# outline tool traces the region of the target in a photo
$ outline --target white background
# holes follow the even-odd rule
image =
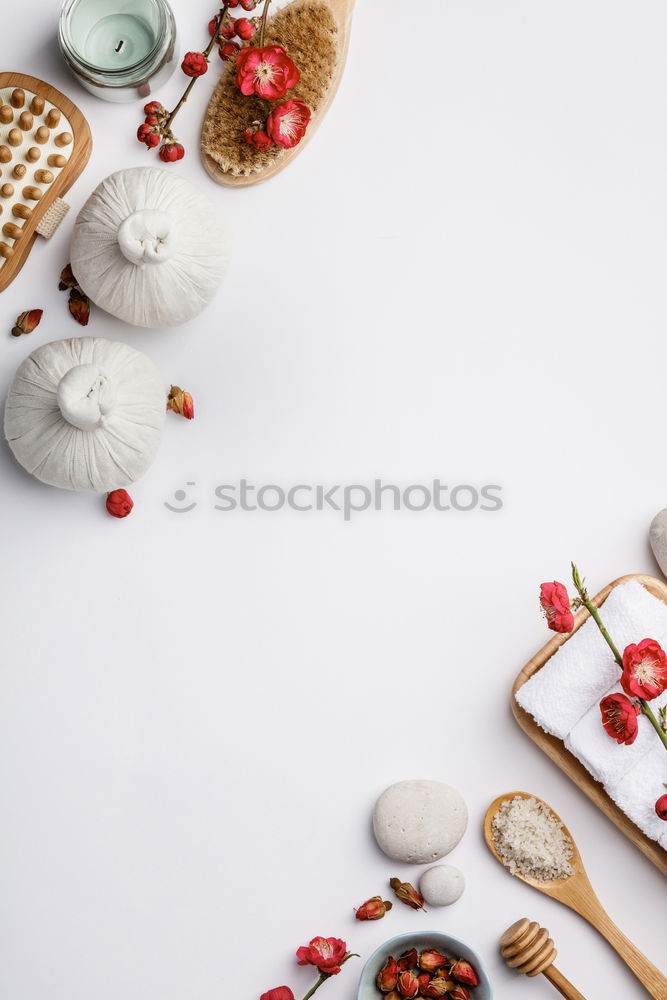
[[[548,982],[516,979],[496,959],[497,939],[507,925],[525,914],[548,925],[560,950],[559,965],[587,997],[646,995],[606,944],[573,914],[507,876],[482,845],[481,822],[487,803],[504,790],[527,789],[551,801],[574,832],[600,897],[625,931],[656,963],[664,962],[665,884],[655,870],[519,730],[509,712],[509,691],[517,671],[548,637],[536,604],[541,580],[566,577],[575,557],[595,590],[624,572],[657,571],[647,544],[647,524],[667,500],[665,437],[667,5],[656,1],[431,0],[420,5],[364,0],[356,12],[348,69],[335,105],[316,138],[279,178],[247,191],[216,188],[199,165],[196,135],[215,75],[200,81],[176,125],[189,156],[175,168],[201,187],[234,237],[233,265],[214,306],[186,328],[138,332],[94,310],[88,333],[125,340],[152,355],[166,378],[193,391],[198,414],[192,423],[170,416],[158,461],[132,491],[136,510],[126,522],[109,519],[99,498],[50,490],[25,474],[2,448],[3,653],[0,676],[0,994],[8,1000],[252,1000],[269,987],[288,982],[300,998],[314,978],[292,962],[295,948],[317,934],[342,936],[365,957],[385,938],[421,927],[452,932],[483,953],[499,1000],[554,996]],[[80,334],[56,288],[76,211],[101,178],[120,167],[158,162],[134,140],[141,105],[109,106],[90,97],[68,77],[55,50],[56,0],[36,0],[0,41],[1,68],[38,74],[72,95],[90,119],[96,149],[70,195],[73,212],[51,243],[37,245],[22,273],[0,300],[0,326],[7,332],[22,309],[46,309],[38,332],[2,345],[1,393],[26,353],[47,340]],[[358,924],[352,907],[385,888],[389,875],[419,876],[379,855],[370,833],[371,804],[385,785],[405,777],[434,777],[461,787],[470,806],[470,831],[449,859],[465,871],[469,889],[456,907],[423,915],[398,906],[379,924]],[[367,512],[344,524],[339,514],[215,512],[213,490],[221,482],[427,482],[438,475],[445,483],[501,483],[506,506],[500,513]],[[201,47],[214,8],[199,0],[175,0],[183,49]],[[361,963],[355,960],[321,992],[332,1000],[354,1000]],[[163,505],[189,480],[198,508],[184,516]],[[156,96],[172,106],[185,82],[180,73]]]

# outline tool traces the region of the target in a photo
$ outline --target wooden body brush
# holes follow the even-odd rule
[[[38,234],[48,239],[53,234],[69,209],[61,199],[83,170],[90,156],[92,145],[90,129],[82,113],[68,98],[47,83],[30,76],[8,72],[0,74],[0,290],[4,290],[22,269]]]
[[[202,127],[201,154],[205,169],[218,184],[233,186],[248,186],[272,177],[286,167],[313,136],[332,102],[341,81],[349,45],[351,19],[355,0],[293,0],[269,18],[264,45],[281,45],[299,68],[301,75],[299,83],[289,93],[287,99],[301,99],[310,107],[313,114],[304,138],[293,149],[283,149],[277,146],[261,152],[246,143],[242,133],[256,120],[263,122],[274,105],[254,96],[244,97],[236,87],[233,63],[228,63],[209,102]]]
[[[542,973],[567,1000],[585,1000],[584,996],[553,966],[557,953],[553,940],[549,936],[549,932],[537,923],[524,918],[512,925],[503,935],[500,941],[501,954],[507,965],[522,974],[532,978]]]

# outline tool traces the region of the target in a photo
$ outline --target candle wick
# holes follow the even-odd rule
[[[120,40],[120,41],[116,49],[114,50],[118,53],[120,52],[124,44],[124,40]]]

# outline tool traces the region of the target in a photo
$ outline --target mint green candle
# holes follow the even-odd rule
[[[107,100],[120,101],[146,97],[172,73],[176,66],[176,32],[173,14],[166,0],[65,0],[60,19],[59,38],[61,51],[66,61],[86,89]]]

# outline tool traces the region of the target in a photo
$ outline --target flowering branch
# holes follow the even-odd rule
[[[268,17],[268,13],[271,2],[271,0],[266,0],[262,14],[261,19],[259,33],[259,48],[264,47],[266,26]]]
[[[621,670],[625,671],[624,661],[601,619],[598,609],[592,602],[576,565],[572,563],[572,574],[573,582],[582,604],[589,612],[599,629]],[[667,733],[659,723],[645,698],[638,697],[641,712],[645,715],[655,730],[667,751]]]

